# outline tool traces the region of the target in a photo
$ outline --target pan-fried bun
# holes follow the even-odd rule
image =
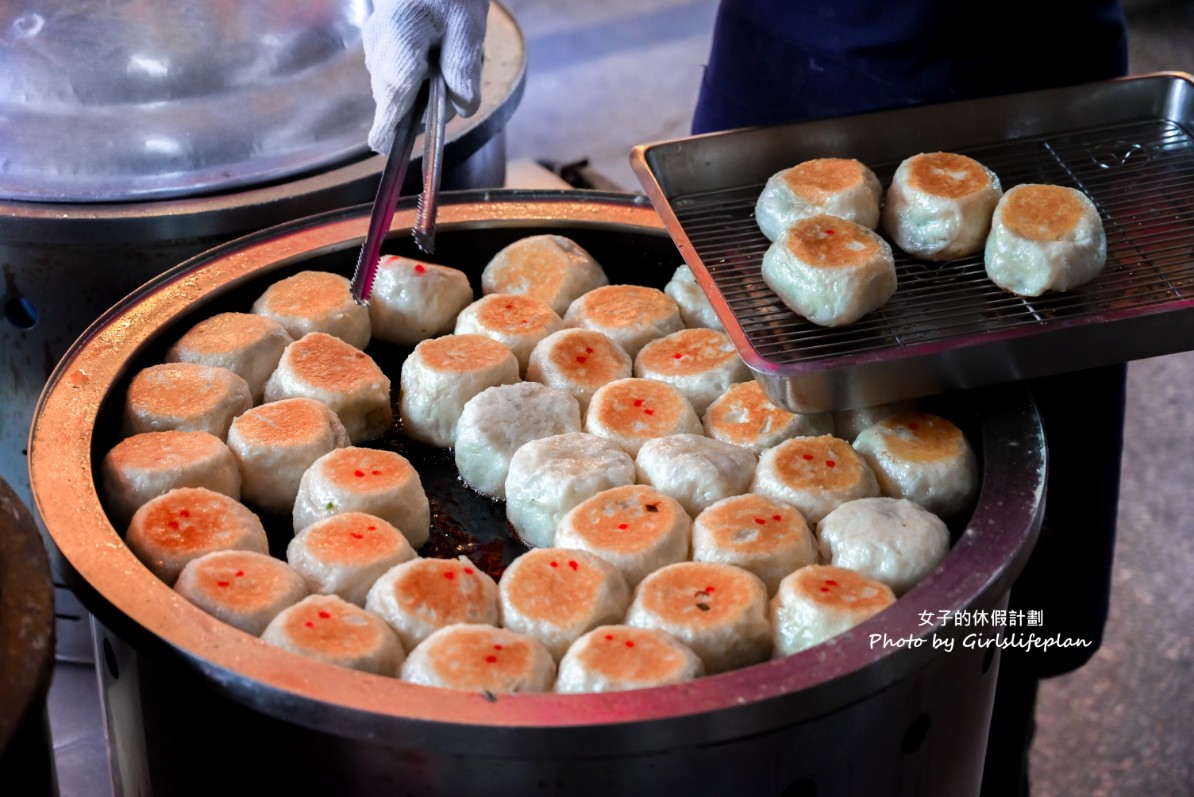
[[[790,438],[798,436],[814,436],[834,433],[832,414],[826,413],[792,413],[772,403],[756,379],[730,385],[724,393],[713,401],[705,411],[702,421],[705,433],[708,437],[741,446],[757,454]]]
[[[651,485],[676,499],[690,516],[694,517],[718,500],[748,491],[758,461],[753,453],[738,446],[709,438],[699,434],[677,434],[650,440],[643,444],[636,457],[636,470],[639,483]]]
[[[285,348],[293,339],[281,324],[275,320],[258,314],[230,312],[218,314],[199,322],[184,334],[168,351],[165,358],[165,362],[190,362],[226,368],[247,380],[254,403],[260,403],[266,381],[275,368]]]
[[[413,438],[438,447],[447,448],[454,445],[460,417],[467,402],[486,388],[520,381],[519,361],[507,347],[487,336],[476,334],[451,334],[421,342],[403,362],[400,378],[400,409],[404,431]]]
[[[1055,185],[1025,184],[1011,188],[996,206],[984,254],[986,273],[1001,288],[1023,296],[1039,296],[1048,291],[1066,291],[1092,280],[1102,271],[1106,260],[1106,237],[1098,211],[1086,195],[1074,189]]]
[[[518,358],[521,372],[525,373],[531,351],[539,341],[562,328],[563,320],[546,302],[526,294],[489,294],[465,307],[458,316],[454,330],[454,334],[481,334],[492,338],[508,348]]]
[[[344,277],[333,273],[317,271],[304,271],[273,283],[252,305],[252,312],[277,320],[296,341],[311,332],[322,332],[336,337],[359,349],[365,349],[371,337],[371,322],[368,308],[352,299],[350,282]]]
[[[409,461],[398,452],[352,446],[328,452],[311,464],[299,482],[294,511],[294,528],[297,533],[316,521],[346,512],[362,512],[376,515],[396,527],[417,550],[431,536],[431,504],[423,490],[423,483]]]
[[[712,329],[695,328],[681,330],[650,342],[639,351],[634,363],[634,376],[658,380],[672,385],[688,398],[698,416],[704,413],[709,404],[733,384],[750,379],[750,373],[727,334]]]
[[[310,398],[298,397],[264,404],[246,411],[236,418],[229,429],[228,446],[234,455],[243,478],[243,497],[246,502],[265,512],[287,514],[292,511],[302,475],[319,457],[337,448],[349,445],[348,435],[337,415],[322,403]]]
[[[771,449],[763,451],[749,491],[763,494],[775,501],[796,506],[809,524],[815,524],[841,503],[855,499],[878,496],[880,492],[876,477],[867,462],[845,441],[829,435],[814,437],[799,437],[790,439]]]
[[[278,614],[261,635],[264,642],[311,658],[361,671],[391,677],[397,677],[405,657],[404,650],[397,637],[381,618],[334,595],[311,595]]]
[[[687,265],[680,265],[664,288],[664,292],[678,304],[684,324],[690,328],[699,327],[725,331],[724,326],[714,310],[710,301],[691,270]]]
[[[146,367],[133,377],[126,394],[123,425],[125,435],[174,429],[184,431],[205,431],[223,440],[233,419],[253,405],[251,392],[246,380],[229,370],[196,363],[167,363]]]
[[[550,691],[555,679],[555,662],[544,646],[534,638],[511,630],[478,623],[463,623],[439,629],[413,650],[402,668],[401,678],[405,681],[426,686],[501,694]]]
[[[845,568],[813,564],[797,570],[783,579],[769,606],[774,639],[773,656],[779,658],[799,652],[839,635],[868,619],[894,603],[895,595],[888,586]]]
[[[831,413],[833,421],[833,435],[852,443],[863,430],[891,415],[905,411],[911,411],[916,409],[916,402],[909,400],[885,403],[847,410],[835,411]]]
[[[417,558],[394,566],[379,578],[369,590],[364,607],[379,616],[396,632],[407,650],[412,650],[436,630],[459,623],[478,623],[497,625],[500,617],[497,585],[490,576],[478,569],[465,556],[455,559]]]
[[[846,502],[824,517],[817,525],[822,561],[835,566],[848,568],[888,585],[897,596],[905,593],[936,568],[949,550],[949,531],[942,519],[915,503],[904,499],[877,497]]]
[[[657,380],[635,377],[613,381],[599,388],[593,396],[585,415],[584,428],[586,432],[608,439],[633,456],[647,440],[682,433],[700,433],[700,422],[690,402],[678,388]]]
[[[883,227],[897,247],[914,257],[935,261],[941,261],[964,257],[982,250],[990,227],[993,210],[1002,193],[999,178],[989,169],[974,159],[955,153],[933,152],[915,155],[903,161],[896,170],[886,195],[882,221]]]
[[[507,518],[520,539],[532,547],[552,547],[560,519],[576,505],[601,491],[635,482],[634,460],[614,443],[596,435],[579,432],[562,434],[530,441],[518,449],[511,459],[505,487]]]
[[[308,397],[324,403],[339,417],[352,443],[375,439],[388,431],[393,420],[393,412],[390,400],[390,381],[370,356],[337,337],[321,332],[311,332],[287,346],[277,368],[267,381],[264,391],[265,402],[271,402],[294,397]]]
[[[769,595],[773,595],[782,579],[794,570],[817,561],[818,551],[816,540],[801,514],[793,507],[757,494],[743,494],[722,499],[701,512],[693,521],[693,560],[735,565],[754,573],[766,584]]]
[[[344,447],[332,451],[316,460],[302,477],[293,512],[293,523],[296,533],[321,519],[347,512],[362,512],[380,517],[400,529],[415,550],[428,540],[430,527],[430,504],[418,474],[407,459],[393,451],[360,447]]]
[[[589,291],[609,284],[604,270],[590,254],[572,240],[560,235],[544,234],[523,238],[507,246],[494,255],[483,271],[481,279],[483,293],[527,294],[547,303],[558,314],[563,314],[572,301]]]
[[[241,503],[225,495],[202,488],[183,487],[172,490],[147,502],[135,512],[125,535],[125,542],[136,556],[160,579],[172,587],[183,567],[190,561],[210,552],[225,550],[245,550],[268,554],[268,541],[264,528],[256,515]]]
[[[682,562],[662,568],[647,576],[636,589],[626,620],[627,625],[643,628],[655,628],[670,634],[693,650],[701,659],[708,674],[715,674],[761,662],[770,656],[772,644],[767,612],[767,590],[762,581],[752,573],[734,566],[701,562]]]
[[[137,509],[149,500],[178,487],[204,487],[240,500],[242,480],[235,458],[225,443],[210,433],[169,430],[160,432],[147,432],[131,436],[119,442],[103,458],[100,470],[104,503],[119,528],[125,526]]]
[[[568,324],[603,332],[616,342],[633,358],[646,342],[685,328],[679,307],[672,298],[659,289],[636,285],[620,284],[601,287],[584,294],[570,304],[564,316],[564,321]]]
[[[467,484],[482,494],[497,498],[505,498],[505,484],[511,458],[517,449],[529,441],[558,434],[581,431],[579,404],[570,394],[535,382],[519,382],[514,384],[489,387],[465,403],[459,422],[454,449],[454,457],[460,477]]]
[[[632,360],[619,345],[602,332],[578,328],[566,328],[551,334],[536,344],[529,357],[526,379],[566,391],[576,398],[583,413],[587,408],[594,393],[602,386],[616,380],[630,377],[632,373]]]
[[[393,255],[381,255],[369,301],[369,308],[373,337],[400,345],[412,346],[425,339],[453,331],[458,313],[473,301],[473,291],[466,274],[458,269]]]
[[[978,487],[978,467],[976,455],[960,429],[947,419],[928,413],[912,411],[892,415],[864,430],[853,443],[854,447],[867,461],[874,472],[884,496],[909,499],[942,517],[952,517],[968,507],[975,497]]]
[[[216,551],[192,560],[183,568],[175,585],[175,590],[208,613],[229,624],[258,637],[278,613],[306,597],[309,591],[301,575],[287,564],[266,554],[249,551]]]
[[[648,485],[632,484],[604,490],[576,505],[560,520],[555,536],[557,546],[585,550],[617,567],[630,587],[634,587],[648,574],[661,567],[688,559],[692,520],[676,500]]]
[[[803,162],[775,174],[769,178],[756,203],[756,220],[765,236],[774,241],[794,222],[804,218],[824,214],[846,219],[873,230],[879,223],[882,188],[876,175],[858,160],[839,158],[820,158]]]
[[[699,657],[689,648],[666,632],[651,628],[637,628],[626,625],[606,625],[594,629],[573,643],[560,661],[555,688],[559,693],[610,692],[654,687],[686,682],[704,675],[704,667]]]
[[[826,215],[820,215],[797,221],[784,230],[764,254],[761,272],[764,281],[791,310],[816,324],[829,327],[844,326],[883,306],[895,292],[897,281],[892,251],[888,243],[870,229],[846,220]]]
[[[541,548],[529,551],[516,559],[503,573],[499,582],[502,625],[511,630],[526,634],[541,641],[557,661],[578,637],[600,624],[618,622],[623,618],[630,600],[630,588],[619,570],[598,556],[579,549]]]
[[[311,592],[319,594],[334,594],[363,608],[368,591],[376,580],[393,566],[416,558],[415,551],[401,531],[380,517],[360,512],[346,512],[316,522],[303,529],[289,542],[286,552],[286,560],[305,580]]]

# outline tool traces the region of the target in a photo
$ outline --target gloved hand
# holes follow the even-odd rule
[[[449,115],[469,116],[479,108],[482,54],[489,4],[489,0],[375,0],[374,9],[363,27],[363,44],[376,110],[368,141],[371,148],[381,154],[389,154],[397,122],[410,108],[427,73],[429,51],[438,46],[440,50],[440,66],[448,93]]]

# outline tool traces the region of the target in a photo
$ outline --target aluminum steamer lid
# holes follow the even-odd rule
[[[108,202],[190,196],[267,183],[371,154],[365,142],[374,111],[360,37],[368,4],[322,0],[245,0],[205,3],[136,3],[101,0],[29,0],[4,6],[0,34],[0,198],[36,202]]]

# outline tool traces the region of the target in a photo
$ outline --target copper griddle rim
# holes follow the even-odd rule
[[[489,699],[474,693],[423,687],[325,664],[275,648],[204,613],[153,576],[133,555],[106,517],[95,488],[91,451],[92,429],[107,391],[156,331],[195,309],[196,303],[261,273],[315,255],[362,245],[370,208],[363,205],[290,222],[231,242],[169,270],[116,305],[81,336],[51,375],[37,406],[29,444],[31,482],[38,520],[55,544],[70,586],[101,623],[153,653],[205,676],[254,709],[299,724],[353,738],[407,742],[420,748],[461,749],[461,725],[470,726],[465,751],[478,754],[532,756],[538,734],[582,733],[593,755],[619,751],[627,744],[625,727],[636,724],[634,752],[643,752],[646,726],[658,748],[714,743],[830,711],[841,705],[843,690],[853,698],[888,687],[938,655],[929,645],[892,651],[868,646],[868,633],[926,639],[936,633],[956,633],[938,620],[925,624],[918,609],[931,593],[947,609],[977,606],[1005,592],[1027,558],[1039,530],[1046,468],[1038,418],[1020,387],[975,393],[993,416],[1019,405],[1031,416],[1017,419],[1038,434],[1035,440],[983,440],[985,473],[996,481],[1010,474],[1028,474],[1022,489],[995,494],[984,482],[973,520],[942,565],[895,606],[830,643],[787,658],[675,686],[630,692],[580,695],[524,694]],[[667,235],[657,214],[644,197],[601,192],[500,190],[445,193],[439,219],[440,230],[522,225],[608,228]],[[390,235],[409,235],[415,205],[403,200],[395,214]],[[702,722],[700,739],[684,718],[717,711],[717,722]]]

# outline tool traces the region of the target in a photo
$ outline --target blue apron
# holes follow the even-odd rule
[[[1123,15],[1117,1],[1012,0],[981,6],[961,0],[824,0],[820,3],[791,0],[721,0],[692,130],[698,133],[756,125],[769,125],[890,108],[1084,83],[1124,75],[1127,68],[1127,40]]]

